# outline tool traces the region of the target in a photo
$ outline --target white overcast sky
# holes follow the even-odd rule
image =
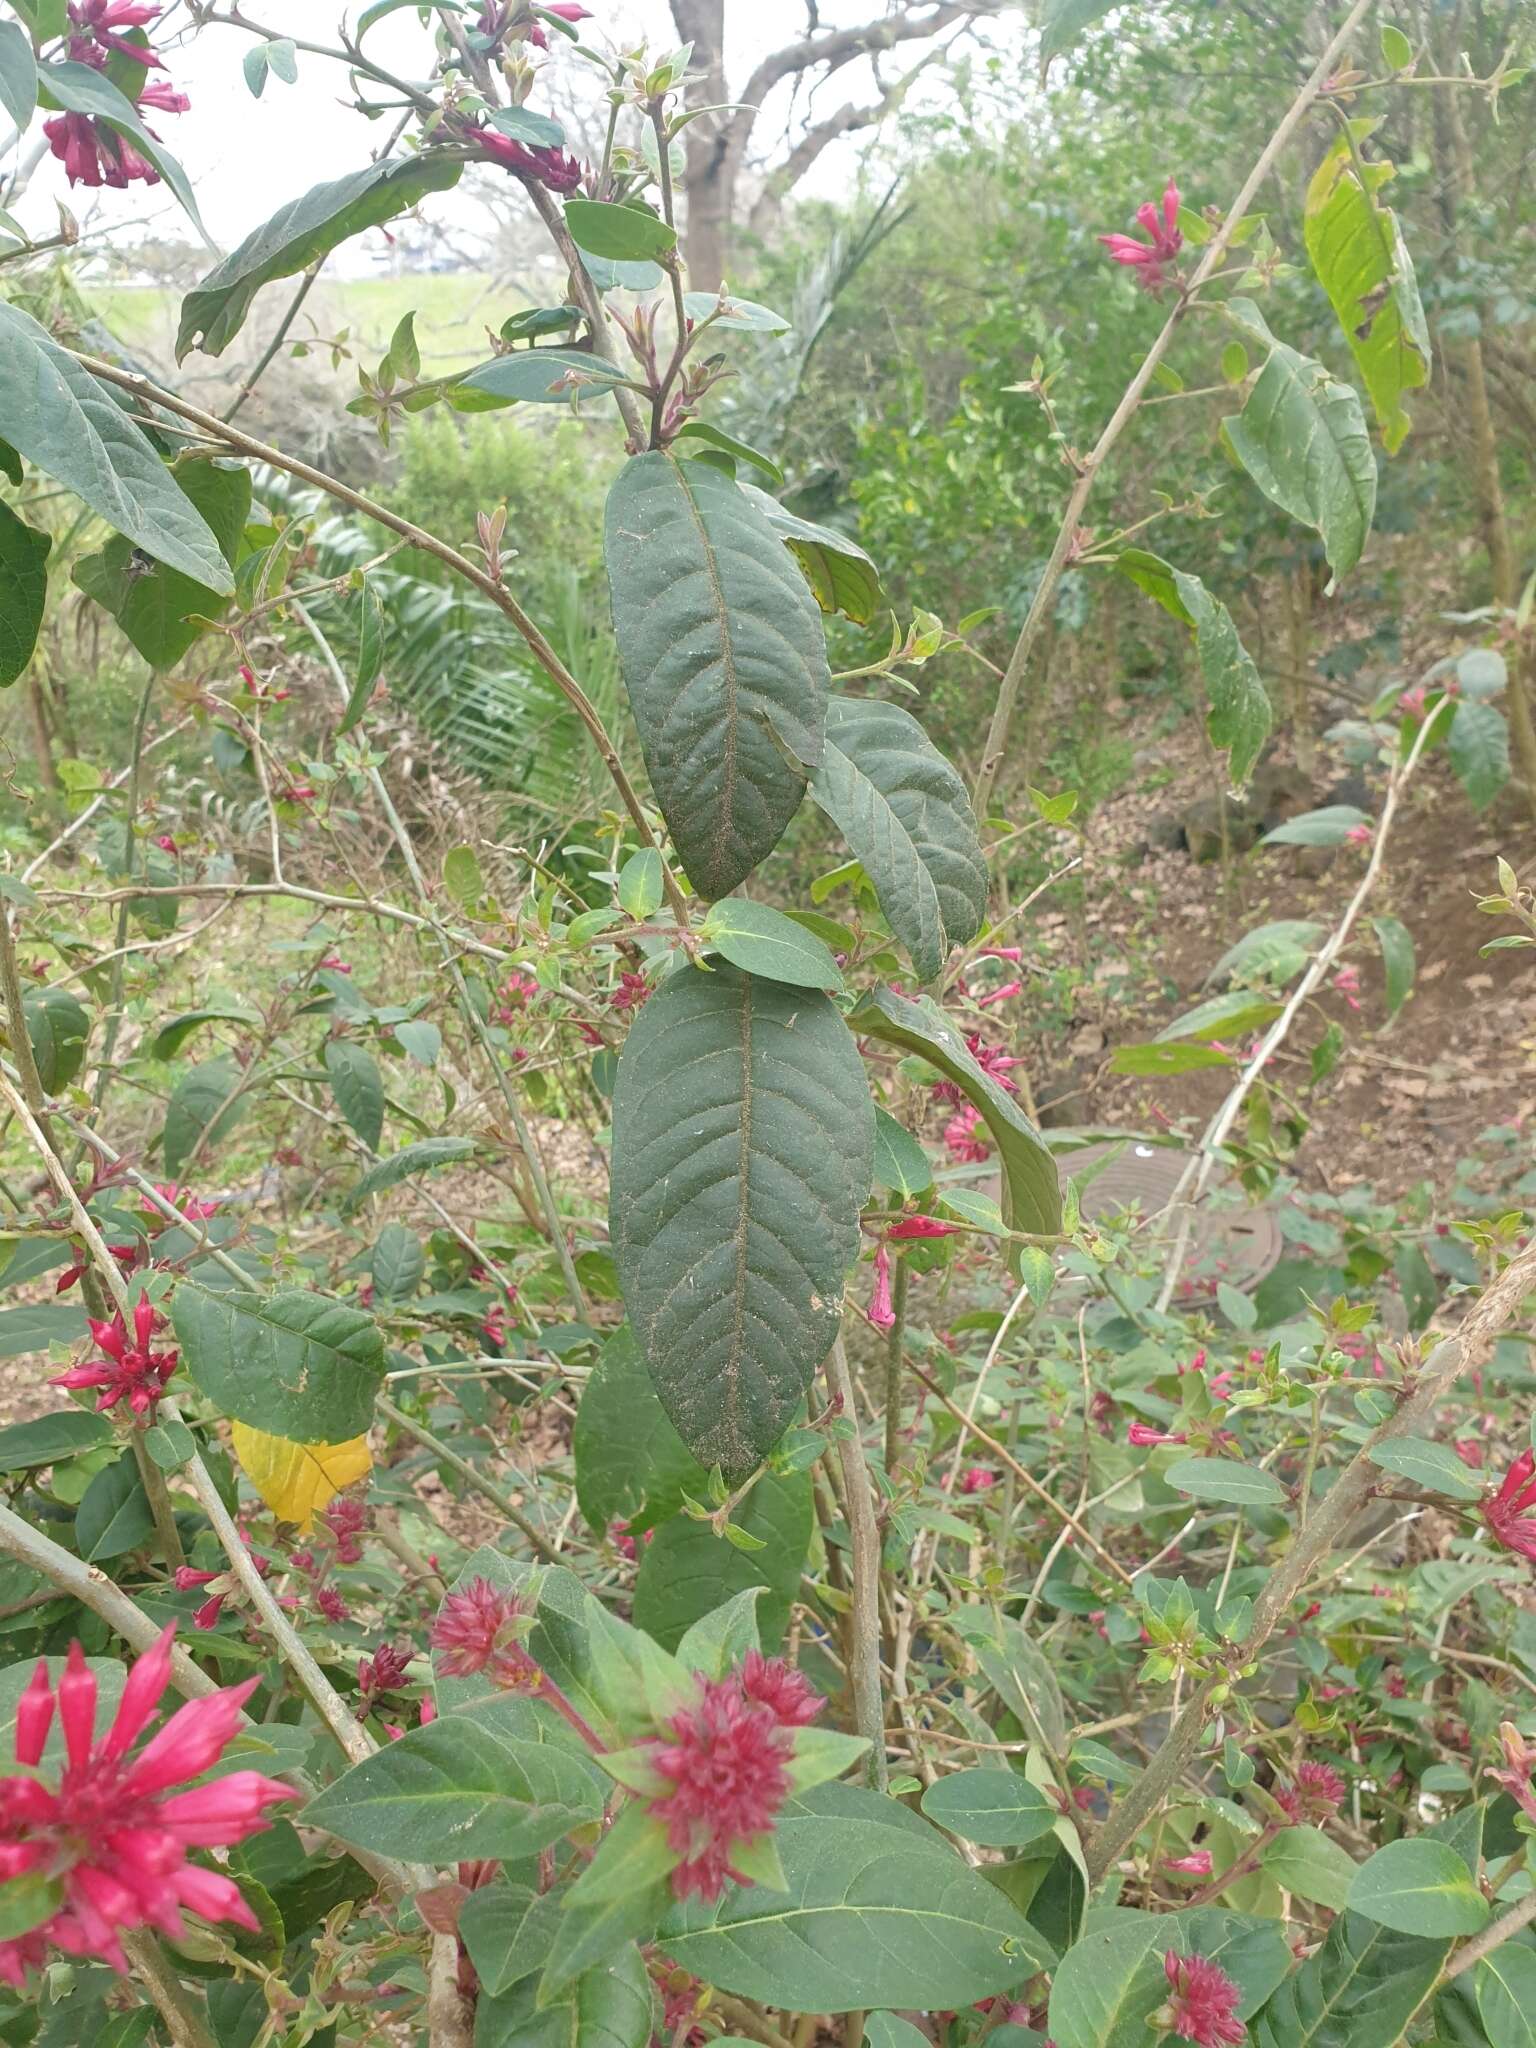
[[[192,111],[182,116],[151,115],[151,124],[189,171],[211,240],[227,250],[280,206],[312,185],[352,170],[378,145],[385,124],[367,121],[346,109],[346,72],[336,64],[302,53],[295,86],[270,77],[260,100],[251,98],[240,64],[253,39],[239,29],[214,26],[181,43],[186,17],[179,4],[171,4],[151,38],[165,44],[173,81],[193,99]],[[29,188],[27,214],[33,222],[49,197],[66,198],[92,230],[108,224],[119,247],[144,231],[178,237],[190,230],[165,190],[69,194],[60,166],[49,160],[39,168]],[[729,77],[738,90],[759,57],[807,32],[805,0],[726,0]],[[643,39],[659,53],[677,41],[665,0],[595,0],[594,19],[582,26],[587,39],[626,48]],[[247,0],[244,12],[272,29],[318,43],[333,43],[341,12],[332,0]],[[372,31],[366,47],[376,60],[401,74],[419,76],[430,59],[431,33],[407,10]],[[805,189],[825,193],[844,191],[867,135],[825,151]],[[819,109],[829,111],[874,90],[867,64],[846,67],[828,84]],[[882,0],[820,0],[819,27],[837,28],[880,15]],[[431,201],[432,212],[469,222],[477,218],[469,200],[452,196]],[[563,69],[581,64],[552,38],[551,62]],[[772,103],[755,142],[771,143],[775,133]],[[1007,23],[1003,35],[1019,34],[1022,21]]]

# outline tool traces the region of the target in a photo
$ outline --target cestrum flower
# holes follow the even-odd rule
[[[1168,270],[1182,249],[1183,239],[1177,224],[1181,196],[1175,180],[1170,177],[1161,202],[1161,217],[1156,203],[1148,202],[1137,209],[1137,221],[1151,239],[1148,243],[1126,234],[1104,234],[1097,238],[1109,251],[1114,261],[1136,270],[1142,283],[1151,289],[1164,282]]]
[[[0,1980],[21,1989],[28,1971],[43,1967],[49,1947],[127,1972],[121,1936],[150,1926],[174,1941],[184,1938],[183,1910],[258,1932],[258,1922],[231,1878],[188,1860],[189,1851],[236,1844],[267,1826],[265,1808],[296,1796],[290,1788],[253,1770],[236,1771],[201,1787],[189,1784],[216,1764],[239,1727],[243,1704],[260,1681],[256,1678],[182,1704],[134,1757],[128,1754],[153,1717],[169,1682],[174,1623],[130,1669],[114,1719],[103,1736],[96,1738],[97,1682],[75,1641],[56,1685],[42,1659],[16,1705],[14,1751],[18,1774],[0,1779],[0,1882],[31,1874],[57,1887],[58,1907],[41,1925],[0,1944]],[[56,1774],[40,1768],[56,1712],[66,1759]]]
[[[1497,1493],[1483,1503],[1481,1511],[1484,1522],[1497,1544],[1536,1563],[1536,1451],[1527,1448],[1511,1465]]]
[[[89,1320],[90,1332],[103,1354],[55,1377],[51,1383],[72,1389],[101,1388],[96,1408],[104,1412],[125,1399],[136,1418],[146,1423],[153,1418],[160,1396],[177,1368],[179,1354],[176,1350],[154,1351],[151,1340],[164,1321],[143,1292],[133,1312],[133,1332],[131,1338],[121,1310],[108,1322]]]
[[[1247,2040],[1246,2028],[1235,2016],[1241,1994],[1238,1985],[1215,1963],[1197,1954],[1185,1957],[1170,1949],[1165,1955],[1164,1968],[1171,1995],[1166,2004],[1152,2015],[1149,2023],[1153,2030],[1172,2034],[1201,2048],[1236,2048]]]

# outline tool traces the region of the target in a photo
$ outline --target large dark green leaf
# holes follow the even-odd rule
[[[777,845],[822,757],[828,677],[824,635],[815,603],[765,518],[742,489],[713,468],[651,452],[626,462],[609,493],[605,518],[605,553],[623,676],[654,789],[689,879],[709,899],[727,895]]]
[[[1197,655],[1210,706],[1206,728],[1214,745],[1229,752],[1231,780],[1239,788],[1250,774],[1272,724],[1271,706],[1254,662],[1241,642],[1227,608],[1207,591],[1200,579],[1181,571],[1147,550],[1125,549],[1116,557],[1114,567],[1195,632]]]
[[[616,1519],[649,1522],[676,1512],[685,1492],[701,1499],[708,1476],[688,1450],[660,1402],[631,1331],[626,1325],[609,1338],[583,1389],[573,1434],[577,1498],[582,1514],[593,1529],[602,1532]]]
[[[1004,1212],[1009,1228],[1024,1233],[1054,1234],[1060,1228],[1061,1204],[1056,1161],[1044,1141],[1012,1095],[978,1065],[955,1028],[929,997],[909,999],[884,986],[869,992],[849,1019],[853,1030],[920,1055],[958,1085],[983,1118],[1000,1153],[1004,1178]]]
[[[1450,1945],[1448,1940],[1428,1940],[1396,1933],[1348,1911],[1336,1917],[1322,1946],[1283,1982],[1249,2028],[1255,2048],[1378,2048],[1398,2041],[1409,2020],[1432,1990]]]
[[[49,1094],[56,1093],[75,1079],[84,1061],[90,1026],[89,1016],[76,997],[65,988],[31,990],[22,997],[28,1035],[42,1085]]]
[[[0,1429],[0,1475],[47,1465],[109,1443],[114,1433],[108,1417],[90,1409],[68,1408]]]
[[[367,1429],[387,1361],[382,1338],[367,1314],[303,1291],[287,1290],[268,1296],[236,1291],[212,1294],[184,1279],[173,1297],[172,1314],[185,1365],[198,1385],[229,1417],[297,1443],[343,1443]]]
[[[1335,381],[1324,364],[1275,340],[1253,302],[1237,298],[1227,308],[1242,329],[1270,351],[1240,413],[1223,421],[1223,432],[1233,452],[1263,493],[1292,517],[1319,532],[1334,577],[1345,575],[1358,562],[1371,528],[1377,493],[1377,469],[1363,408],[1354,387]]]
[[[47,560],[52,544],[51,536],[29,526],[17,517],[5,501],[0,499],[0,687],[7,687],[19,678],[31,660],[44,614],[47,589]]]
[[[323,1060],[337,1104],[349,1124],[370,1151],[376,1151],[382,1134],[385,1104],[384,1082],[377,1063],[366,1047],[353,1040],[342,1038],[329,1038],[323,1049]]]
[[[759,487],[745,484],[740,486],[745,496],[759,510],[798,563],[822,611],[841,613],[857,624],[867,624],[887,603],[875,562],[856,542],[837,530],[800,518]]]
[[[759,980],[724,965],[710,974],[688,966],[671,976],[643,1007],[622,1050],[614,1094],[610,1229],[624,1299],[658,1393],[681,1437],[702,1464],[745,1473],[776,1443],[837,1334],[845,1275],[858,1251],[858,1215],[872,1180],[873,1118],[862,1066],[846,1026],[826,996]]]
[[[663,1524],[643,1549],[634,1595],[633,1620],[670,1651],[675,1651],[689,1628],[738,1594],[752,1587],[766,1588],[755,1609],[764,1648],[775,1649],[784,1633],[806,1559],[813,1526],[812,1482],[808,1473],[768,1474],[758,1481],[731,1520],[764,1548],[740,1550],[704,1523],[679,1514]]]
[[[162,1154],[166,1172],[175,1179],[202,1140],[212,1145],[234,1128],[243,1110],[242,1069],[231,1055],[223,1055],[189,1069],[175,1084],[168,1104],[162,1141]]]
[[[78,496],[110,526],[148,554],[223,594],[233,589],[233,578],[215,537],[143,433],[97,381],[32,318],[16,306],[0,300],[0,411],[8,440],[22,456]]]
[[[1092,1927],[1068,1949],[1053,1977],[1049,2008],[1050,2033],[1058,2048],[1142,2048],[1151,2038],[1147,2017],[1168,1997],[1163,1962],[1164,1950],[1173,1944],[1151,1916],[1138,1916],[1137,1920]]]
[[[949,948],[974,938],[986,911],[988,876],[975,822],[961,777],[907,711],[883,701],[833,698],[828,706],[825,751],[810,790],[814,799],[835,823],[873,884],[890,927],[908,950],[920,980],[927,982],[938,976]]]
[[[40,66],[39,81],[42,99],[70,112],[87,115],[127,138],[135,151],[159,171],[165,182],[202,235],[202,223],[189,181],[179,162],[143,124],[133,100],[129,99],[108,76],[81,62],[67,61]]]
[[[1423,1835],[1387,1843],[1356,1870],[1348,1901],[1352,1911],[1401,1933],[1430,1937],[1475,1934],[1487,1923],[1491,1912],[1464,1858],[1446,1843]]]
[[[660,1945],[678,1964],[730,1993],[798,2011],[839,2012],[857,2008],[961,2007],[1010,1988],[1053,1962],[1051,1950],[1003,1894],[966,1865],[935,1830],[894,1801],[847,1785],[828,1785],[789,1802],[774,1834],[789,1890],[729,1887],[719,1902],[676,1905],[661,1924]]]
[[[302,272],[341,243],[413,206],[428,193],[445,190],[457,182],[463,166],[441,156],[429,154],[404,160],[383,160],[342,178],[319,185],[289,203],[248,236],[230,256],[205,277],[183,301],[176,350],[178,362],[195,347],[217,357],[241,328],[257,292],[267,283]]]
[[[485,1858],[503,1860],[533,1854],[602,1813],[602,1791],[592,1769],[581,1757],[555,1744],[500,1735],[487,1720],[455,1713],[418,1727],[350,1770],[308,1806],[303,1819],[358,1848],[433,1863]]]
[[[190,614],[215,619],[225,606],[222,594],[174,569],[157,563],[146,571],[129,541],[118,535],[101,553],[82,559],[73,574],[77,585],[114,617],[136,651],[155,669],[168,669],[183,657],[204,629],[188,622]],[[172,471],[179,486],[207,523],[226,562],[233,570],[251,502],[251,474],[241,465],[224,466],[203,460],[183,460]]]
[[[1429,382],[1431,345],[1412,264],[1395,214],[1378,201],[1379,189],[1396,174],[1391,162],[1365,162],[1358,154],[1377,123],[1359,119],[1351,123],[1352,139],[1341,136],[1324,158],[1310,184],[1305,202],[1304,231],[1311,264],[1332,304],[1370,396],[1388,454],[1396,452],[1412,423],[1402,403],[1405,394]]]
[[[653,1993],[647,1969],[638,1949],[631,1941],[614,1958],[584,1971],[551,2005],[537,2005],[537,1986],[531,1976],[502,1997],[481,1998],[476,2015],[475,2048],[645,2048],[653,2033]]]

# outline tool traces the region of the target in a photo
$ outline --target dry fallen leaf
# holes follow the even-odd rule
[[[234,1449],[241,1465],[265,1504],[284,1521],[295,1523],[302,1532],[308,1529],[316,1512],[326,1506],[338,1493],[371,1471],[372,1460],[366,1435],[338,1444],[297,1444],[234,1421],[231,1426]]]

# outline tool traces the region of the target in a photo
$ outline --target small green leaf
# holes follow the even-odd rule
[[[676,247],[676,232],[657,217],[641,208],[574,198],[565,205],[566,224],[576,245],[587,253],[615,262],[654,260]]]
[[[1380,25],[1380,42],[1383,58],[1389,69],[1395,72],[1406,69],[1414,60],[1413,45],[1401,29],[1389,22]]]
[[[1470,1501],[1480,1499],[1483,1488],[1458,1455],[1446,1446],[1416,1437],[1399,1437],[1371,1447],[1368,1456],[1378,1467],[1410,1479],[1417,1485],[1459,1500]]]
[[[591,354],[566,348],[543,347],[513,350],[471,370],[458,379],[455,389],[479,392],[504,402],[543,403],[567,403],[573,395],[580,396],[591,390],[607,390],[624,380],[624,371]]]
[[[1381,949],[1385,977],[1388,1017],[1396,1015],[1412,991],[1416,969],[1415,951],[1412,936],[1400,920],[1389,916],[1381,916],[1371,920]]]
[[[1304,813],[1285,821],[1264,835],[1261,844],[1283,844],[1313,847],[1329,847],[1342,844],[1353,829],[1371,824],[1367,814],[1352,805],[1339,804]]]
[[[443,882],[450,896],[462,907],[471,907],[484,901],[487,893],[485,879],[477,856],[472,846],[460,845],[449,849],[443,860]]]
[[[619,874],[617,891],[620,908],[632,918],[642,922],[654,915],[664,899],[663,865],[659,849],[646,846],[628,858]]]
[[[28,1037],[43,1087],[50,1094],[58,1093],[76,1078],[84,1062],[90,1030],[90,1017],[76,997],[66,988],[33,989],[23,995],[23,1009]]]
[[[1020,1848],[1052,1831],[1060,1817],[1060,1808],[1039,1788],[1016,1771],[1004,1768],[976,1768],[947,1773],[926,1790],[921,1801],[922,1811],[939,1826],[985,1847]]]
[[[1167,1468],[1164,1477],[1171,1486],[1198,1499],[1229,1505],[1248,1506],[1273,1506],[1283,1504],[1286,1498],[1284,1486],[1268,1470],[1231,1460],[1194,1457],[1177,1460]]]
[[[700,941],[744,971],[789,985],[819,989],[835,994],[843,992],[843,979],[830,950],[818,938],[777,910],[741,897],[725,897],[713,903],[699,930]]]
[[[132,1454],[124,1453],[94,1476],[76,1512],[74,1545],[79,1556],[88,1564],[109,1561],[137,1549],[153,1535],[154,1518]]]
[[[1210,1068],[1234,1065],[1231,1055],[1209,1045],[1151,1042],[1142,1044],[1117,1046],[1111,1056],[1110,1069],[1111,1073],[1147,1077],[1169,1077]]]
[[[472,1157],[477,1147],[473,1139],[442,1136],[418,1141],[377,1162],[365,1173],[342,1202],[344,1213],[352,1213],[367,1200],[419,1174],[435,1171]]]
[[[1315,1827],[1292,1827],[1281,1830],[1264,1848],[1261,1858],[1262,1867],[1275,1882],[1295,1895],[1338,1912],[1345,1909],[1356,1870],[1354,1860],[1336,1843]]]
[[[933,1167],[921,1142],[877,1104],[875,1111],[874,1181],[901,1201],[924,1194],[934,1183]]]
[[[1452,766],[1474,811],[1486,810],[1507,783],[1510,772],[1510,752],[1508,728],[1502,714],[1492,703],[1466,700],[1456,703],[1448,737],[1448,751]]]
[[[386,1095],[381,1072],[371,1053],[362,1044],[347,1038],[328,1038],[323,1049],[323,1060],[335,1099],[345,1119],[370,1151],[377,1151],[382,1133]]]

